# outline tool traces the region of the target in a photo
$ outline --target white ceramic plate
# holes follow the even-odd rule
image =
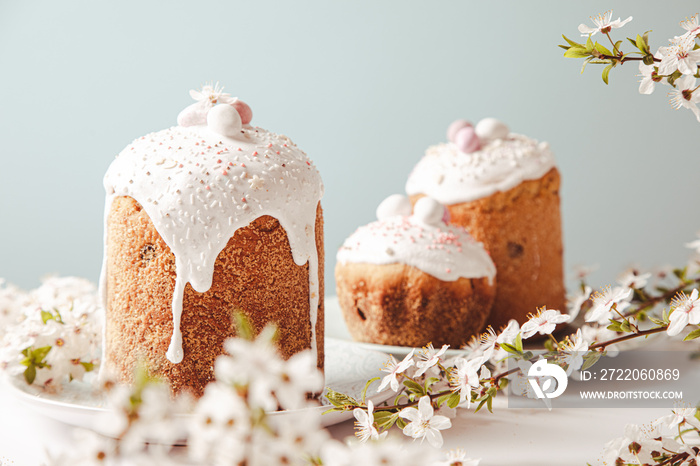
[[[107,402],[103,395],[95,391],[89,383],[71,382],[60,394],[54,395],[45,393],[35,387],[26,385],[21,376],[5,378],[11,393],[23,404],[45,416],[73,426],[100,431],[97,421],[100,414],[107,410]],[[326,365],[325,376],[325,386],[337,391],[359,399],[367,381],[372,378],[383,375],[381,370],[388,358],[387,354],[366,349],[342,340],[326,337],[325,342]],[[334,412],[322,416],[322,425],[328,426],[341,422],[353,417],[352,412]],[[377,380],[367,391],[367,398],[378,404],[391,397],[394,392],[386,391],[376,394]],[[321,405],[305,409],[321,413],[329,408],[330,403],[322,396]],[[273,417],[283,416],[296,412],[288,410],[270,413]],[[182,415],[186,420],[188,415]]]
[[[399,358],[403,358],[414,348],[412,347],[375,344],[371,343],[357,342],[353,340],[348,331],[339,304],[337,296],[332,296],[325,299],[325,310],[324,308],[326,327],[325,329],[327,337],[338,339],[355,346],[368,350],[389,353]],[[445,354],[449,357],[464,355],[466,351],[458,349],[448,349]]]

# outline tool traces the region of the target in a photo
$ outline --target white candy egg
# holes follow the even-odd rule
[[[409,200],[406,196],[399,194],[393,194],[382,201],[376,209],[376,215],[379,221],[387,218],[400,215],[403,216],[407,216],[411,214],[411,204]]]
[[[237,110],[232,106],[227,104],[219,104],[210,109],[207,116],[207,123],[209,128],[213,131],[224,136],[235,137],[239,135],[242,128],[242,122],[241,117]]]
[[[413,216],[423,222],[430,225],[437,225],[442,223],[444,214],[445,208],[441,203],[430,197],[422,197],[415,203]]]
[[[483,140],[505,139],[510,132],[508,126],[502,122],[494,118],[484,118],[478,122],[475,128],[476,135]]]

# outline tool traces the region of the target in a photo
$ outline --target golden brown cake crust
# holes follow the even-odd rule
[[[340,306],[352,337],[358,341],[401,346],[423,346],[431,342],[435,345],[449,344],[453,347],[460,347],[483,328],[495,295],[495,285],[489,283],[488,278],[467,279],[461,278],[452,282],[442,281],[413,267],[402,264],[381,265],[361,263],[338,263],[335,270],[336,283]]]
[[[184,360],[177,365],[167,361],[166,355],[173,329],[171,304],[176,275],[174,256],[156,230],[147,214],[135,200],[129,197],[115,197],[108,216],[106,341],[105,352],[107,369],[123,381],[131,382],[134,368],[139,360],[144,360],[151,374],[167,378],[175,393],[187,390],[198,396],[202,394],[205,385],[214,378],[213,368],[216,357],[222,353],[224,340],[235,335],[232,312],[239,309],[248,316],[258,332],[268,323],[275,323],[279,329],[279,348],[285,358],[311,346],[311,332],[308,265],[298,266],[294,263],[286,232],[274,217],[263,216],[236,232],[216,260],[212,287],[204,293],[198,293],[188,284],[185,289],[181,328],[183,336]],[[323,212],[318,203],[315,230],[319,264],[320,294],[316,331],[319,368],[324,369],[324,277]]]
[[[557,168],[553,168],[540,179],[525,181],[512,189],[470,202],[447,206],[451,216],[450,223],[464,226],[476,240],[482,242],[490,254],[496,266],[498,287],[492,312],[488,322],[496,329],[506,325],[509,319],[514,318],[522,324],[530,313],[535,313],[538,307],[545,306],[565,312],[565,291],[563,273],[563,251],[559,192],[560,186],[560,176]],[[422,196],[411,196],[412,204]]]

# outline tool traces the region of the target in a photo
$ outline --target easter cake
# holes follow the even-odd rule
[[[565,292],[563,276],[563,250],[560,207],[560,176],[548,144],[511,132],[505,124],[493,118],[485,118],[475,126],[464,120],[455,121],[448,129],[448,142],[430,147],[411,173],[406,184],[406,191],[414,203],[424,196],[429,196],[446,205],[450,214],[450,223],[466,228],[476,240],[482,242],[491,255],[498,272],[498,287],[489,323],[496,329],[506,325],[511,318],[522,323],[541,306],[557,309],[565,309]]]
[[[318,171],[306,154],[288,138],[250,125],[252,111],[246,104],[213,86],[205,86],[202,90],[189,92],[196,102],[179,113],[177,126],[140,137],[125,148],[111,164],[103,180],[106,188],[104,254],[101,287],[105,309],[103,373],[130,383],[136,364],[144,363],[151,374],[168,380],[174,392],[188,391],[201,396],[205,385],[213,379],[214,360],[223,352],[223,341],[235,335],[235,312],[244,313],[258,331],[272,322],[278,327],[280,352],[286,357],[310,347],[317,355],[317,366],[322,369],[324,357],[323,271],[324,267],[322,198],[324,188]]]
[[[412,215],[410,201],[405,196],[395,195],[386,199],[377,209],[378,220],[360,228],[347,238],[338,252],[335,273],[339,304],[351,335],[357,341],[400,346],[422,346],[429,343],[462,346],[469,338],[482,330],[489,314],[496,290],[495,267],[484,247],[473,239],[462,227],[445,224],[445,207],[430,198],[424,197],[418,201]]]

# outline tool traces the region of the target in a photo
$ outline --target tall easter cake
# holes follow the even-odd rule
[[[496,289],[494,264],[482,245],[476,241],[461,227],[447,225],[444,221],[445,207],[427,196],[419,200],[412,215],[410,202],[405,196],[395,195],[386,199],[377,210],[378,220],[360,228],[347,239],[337,253],[337,263],[335,273],[339,303],[349,330],[355,340],[381,344],[405,346],[423,346],[427,344],[461,346],[471,337],[482,330],[489,315]]]
[[[541,306],[557,309],[565,309],[565,291],[563,277],[563,251],[559,194],[560,178],[549,144],[511,133],[505,124],[492,118],[485,118],[474,127],[464,120],[455,121],[448,130],[449,142],[430,147],[409,176],[405,189],[413,201],[427,195],[445,204],[450,211],[450,222],[464,227],[486,247],[495,263],[498,274],[498,288],[489,323],[497,329],[513,319],[523,322]]]
[[[105,306],[104,371],[130,383],[135,366],[143,361],[151,374],[168,379],[175,393],[186,389],[198,396],[213,377],[214,360],[222,353],[224,340],[235,335],[234,312],[244,312],[258,331],[269,322],[278,325],[280,350],[285,357],[311,347],[317,354],[317,366],[323,368],[323,264],[323,216],[320,202],[324,188],[318,171],[303,151],[286,137],[249,125],[253,113],[247,105],[216,87],[206,86],[200,91],[190,91],[196,102],[178,115],[178,126],[142,136],[124,149],[111,164],[103,180],[106,188],[104,254],[101,287]]]

